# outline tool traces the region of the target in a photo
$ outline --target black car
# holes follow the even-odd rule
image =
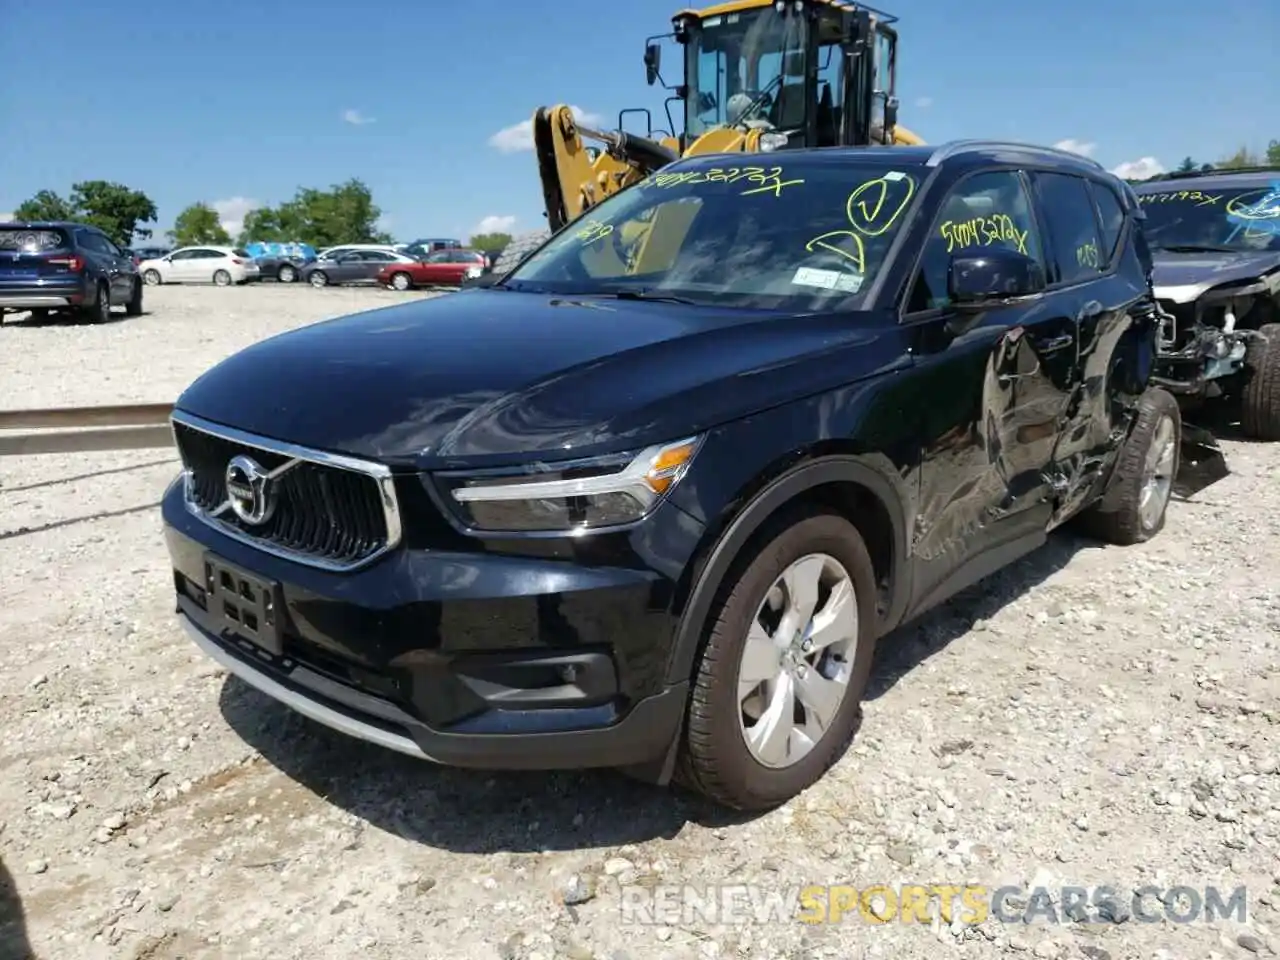
[[[657,783],[680,779],[729,806],[761,809],[784,801],[820,777],[853,735],[876,641],[956,592],[1044,544],[1049,531],[1072,518],[1113,543],[1141,542],[1161,530],[1179,454],[1180,412],[1171,394],[1148,387],[1157,325],[1132,192],[1092,161],[1053,149],[961,142],[944,147],[805,150],[685,159],[598,205],[492,286],[311,325],[254,345],[210,369],[179,398],[172,419],[185,470],[162,499],[180,621],[202,651],[253,686],[321,723],[399,752],[447,764],[496,768],[620,767]]]
[[[417,262],[414,258],[389,251],[369,249],[358,249],[339,252],[332,256],[322,257],[304,266],[299,273],[301,280],[317,287],[338,284],[367,283],[377,283],[378,275],[384,267],[399,262],[412,264]]]
[[[1280,168],[1245,171],[1220,171],[1170,175],[1134,185],[1145,215],[1144,230],[1153,253],[1155,294],[1164,314],[1155,382],[1178,395],[1185,412],[1200,406],[1205,399],[1227,402],[1237,406],[1243,430],[1257,440],[1280,441]]]
[[[133,257],[95,226],[69,222],[0,223],[0,318],[5,312],[29,310],[37,318],[53,311],[73,311],[91,322],[107,322],[112,306],[123,306],[129,317],[143,313],[143,285]]]

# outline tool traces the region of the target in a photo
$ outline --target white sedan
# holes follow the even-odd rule
[[[220,286],[240,284],[260,278],[260,270],[253,258],[243,250],[231,247],[204,245],[180,248],[160,258],[144,261],[139,264],[139,271],[147,285],[166,283],[213,283]]]

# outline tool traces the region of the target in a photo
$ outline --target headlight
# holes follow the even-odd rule
[[[469,278],[477,278],[483,275],[483,268],[476,266],[467,268],[466,275]]]
[[[465,524],[472,529],[513,532],[558,532],[573,534],[635,523],[650,514],[685,474],[700,445],[702,437],[691,437],[672,443],[652,446],[629,458],[612,457],[544,468],[538,472],[518,476],[480,477],[438,476]]]

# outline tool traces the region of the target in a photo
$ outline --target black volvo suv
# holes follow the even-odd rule
[[[730,806],[759,809],[783,802],[819,778],[851,739],[877,640],[954,593],[1043,544],[1051,529],[1073,518],[1113,543],[1136,544],[1161,530],[1178,458],[1181,423],[1174,398],[1149,384],[1157,326],[1136,197],[1094,162],[1051,149],[967,141],[937,148],[834,149],[685,159],[598,205],[488,287],[320,323],[258,343],[209,370],[180,397],[172,421],[185,468],[162,503],[180,621],[201,650],[251,685],[319,722],[376,744],[445,764],[498,768],[620,767],[659,784],[675,778]]]

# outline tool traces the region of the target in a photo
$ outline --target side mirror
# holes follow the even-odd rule
[[[953,257],[950,263],[948,275],[948,295],[951,307],[957,310],[983,309],[1008,299],[1033,295],[1045,289],[1047,283],[1043,267],[1039,262],[1020,253],[1004,248],[994,247],[978,253],[968,253]]]
[[[661,47],[656,43],[649,43],[646,47],[644,57],[647,85],[653,86],[659,77],[661,58]]]
[[[896,97],[888,97],[885,102],[884,111],[884,127],[886,136],[897,126],[899,102]]]

